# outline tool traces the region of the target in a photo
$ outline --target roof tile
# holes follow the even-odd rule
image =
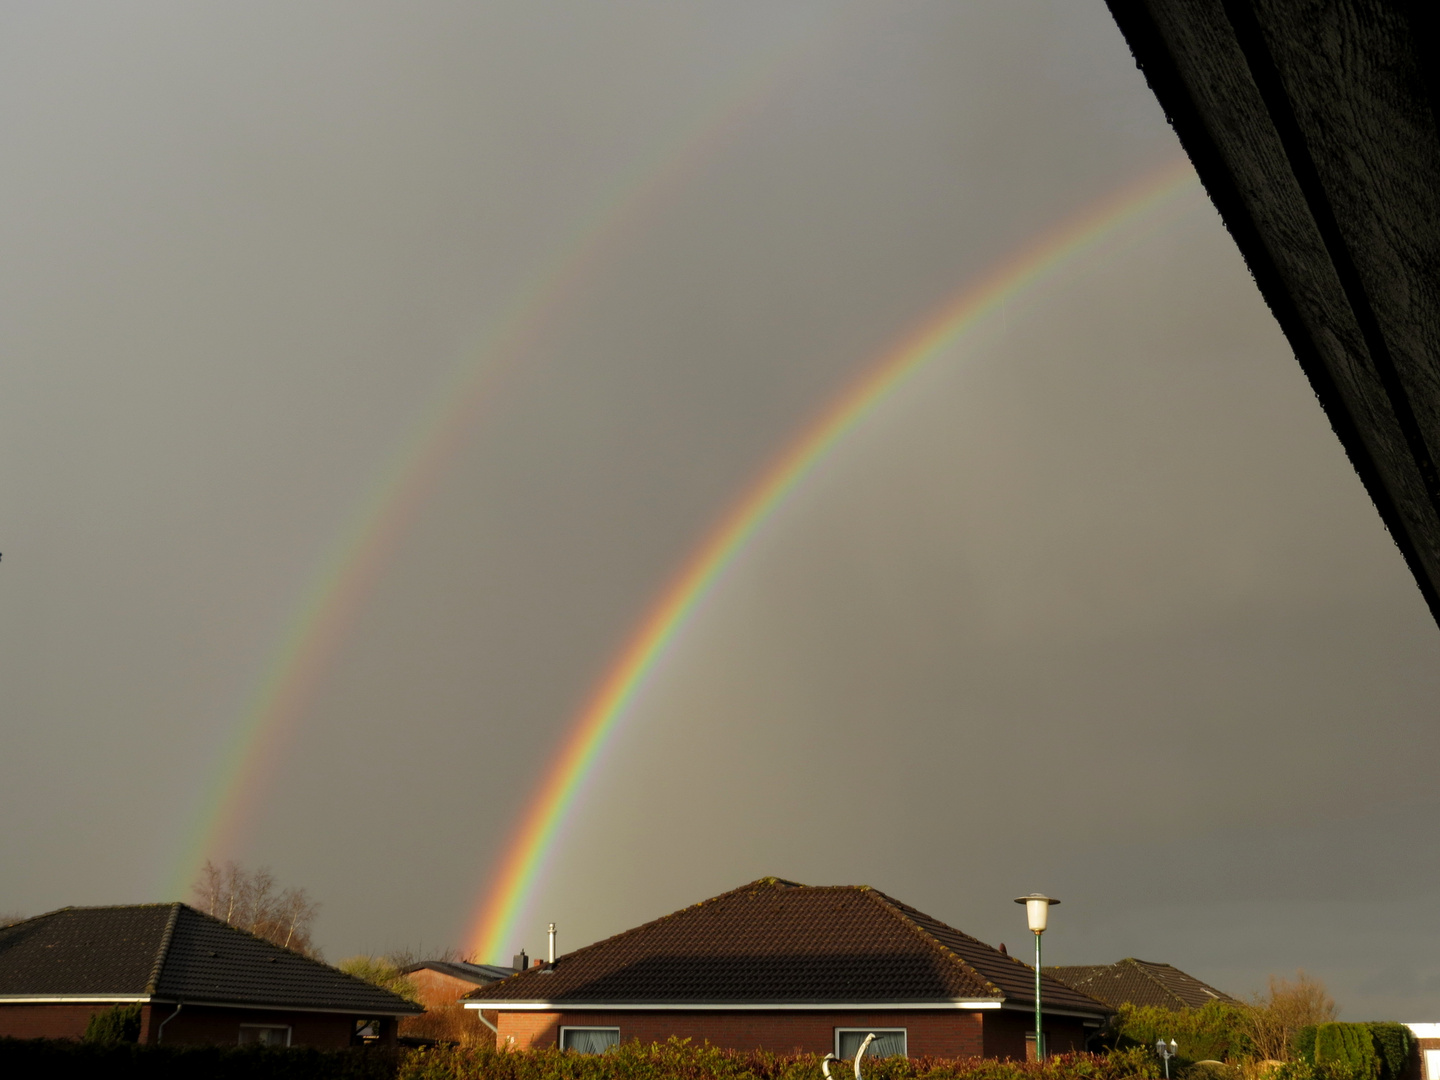
[[[977,940],[878,891],[862,886],[810,887],[776,878],[765,878],[562,956],[552,968],[531,969],[466,996],[502,1007],[506,1002],[545,1001],[560,1004],[727,1004],[936,1003],[966,1000],[1033,1002],[1033,969]],[[1099,1015],[1109,1012],[1101,1003],[1048,978],[1044,991],[1047,1004]]]
[[[63,909],[0,929],[0,997],[152,995],[164,1000],[215,1002],[390,1015],[419,1013],[422,1008],[394,994],[316,960],[279,946],[181,903]]]

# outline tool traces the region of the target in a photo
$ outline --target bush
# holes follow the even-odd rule
[[[101,1077],[105,1080],[394,1080],[406,1051],[384,1048],[329,1051],[301,1048],[239,1047],[178,1047],[40,1039],[17,1039],[0,1037],[0,1075],[26,1080],[94,1080]]]
[[[138,1003],[127,1005],[119,1005],[93,1014],[88,1021],[83,1037],[84,1042],[106,1044],[138,1042],[141,1026],[142,1006]]]
[[[1403,1080],[1415,1046],[1411,1030],[1405,1025],[1393,1022],[1373,1022],[1366,1025],[1370,1030],[1375,1052],[1379,1062],[1379,1080]]]
[[[1176,1066],[1182,1068],[1199,1061],[1237,1061],[1250,1059],[1255,1055],[1249,1035],[1249,1008],[1240,1004],[1215,1000],[1198,1009],[1174,1010],[1156,1006],[1122,1005],[1110,1025],[1110,1042],[1117,1049],[1144,1049],[1152,1053],[1157,1039],[1175,1040],[1178,1046]]]
[[[1368,1023],[1328,1023],[1304,1027],[1297,1032],[1294,1041],[1295,1054],[1298,1060],[1318,1068],[1328,1069],[1339,1080],[1403,1080],[1415,1045],[1409,1027],[1395,1022],[1372,1022]]]
[[[604,1054],[586,1055],[555,1049],[500,1051],[483,1047],[384,1048],[374,1047],[332,1051],[298,1048],[242,1047],[185,1047],[0,1038],[0,1076],[57,1080],[104,1078],[108,1080],[822,1080],[820,1056],[729,1051],[673,1039],[664,1044],[624,1043]],[[1160,1074],[1152,1052],[1120,1051],[1107,1056],[1083,1054],[1059,1055],[1041,1063],[972,1058],[947,1059],[898,1057],[866,1061],[864,1080],[1157,1080]],[[840,1080],[850,1075],[848,1062],[831,1071]],[[1297,1076],[1285,1080],[1333,1080],[1329,1077]]]
[[[434,1047],[414,1051],[402,1066],[397,1080],[820,1080],[822,1073],[819,1055],[780,1055],[761,1051],[739,1052],[673,1039],[663,1044],[623,1043],[601,1055],[581,1055],[552,1048],[512,1052],[485,1048]],[[1153,1080],[1159,1075],[1152,1054],[1122,1051],[1107,1057],[1087,1054],[1060,1055],[1039,1063],[973,1058],[949,1059],[892,1057],[865,1063],[864,1080]],[[832,1068],[832,1074],[843,1080],[849,1070],[848,1064]]]
[[[1381,1067],[1380,1058],[1376,1051],[1370,1025],[1355,1023],[1331,1022],[1300,1029],[1295,1038],[1296,1055],[1306,1063],[1329,1072],[1337,1080],[1378,1080]]]

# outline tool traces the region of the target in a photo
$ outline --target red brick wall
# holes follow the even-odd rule
[[[1012,1010],[1001,1010],[985,1014],[984,1057],[1022,1059],[1033,1057],[1033,1039],[1027,1040],[1027,1035],[1034,1035],[1034,1013]],[[1043,1023],[1048,1055],[1084,1051],[1087,1036],[1092,1029],[1086,1029],[1078,1019],[1050,1015],[1045,1017]]]
[[[48,1004],[34,1005],[0,1004],[0,1035],[18,1038],[81,1038],[91,1016],[112,1006],[108,1004]]]
[[[1415,1041],[1417,1049],[1414,1059],[1410,1064],[1410,1072],[1413,1078],[1419,1078],[1419,1080],[1440,1080],[1440,1076],[1432,1074],[1437,1070],[1428,1070],[1425,1066],[1425,1050],[1440,1050],[1440,1039],[1418,1038]]]
[[[254,1009],[230,1009],[187,1005],[164,1027],[163,1040],[164,1045],[238,1045],[241,1024],[279,1025],[291,1027],[291,1045],[333,1049],[350,1046],[355,1017],[337,1014],[273,1011]],[[146,1041],[154,1042],[159,1025],[171,1012],[168,1006],[158,1006],[145,1033]],[[394,1024],[392,1019],[386,1024],[393,1032]]]
[[[338,1049],[350,1045],[356,1017],[334,1014],[186,1006],[164,1029],[163,1040],[166,1045],[238,1044],[241,1023],[290,1026],[291,1045]],[[81,1038],[91,1015],[113,1006],[106,1004],[46,1004],[38,1005],[0,1005],[0,1035],[21,1038]],[[142,1007],[141,1042],[156,1043],[160,1024],[173,1014],[173,1006],[163,1005]],[[393,1017],[383,1020],[382,1042],[394,1042],[396,1025]]]
[[[427,969],[418,969],[405,977],[415,982],[421,1002],[427,1009],[452,1003],[465,994],[475,989],[478,984],[453,977],[447,974]]]
[[[619,1027],[621,1040],[637,1039],[645,1043],[662,1042],[673,1036],[737,1050],[765,1049],[780,1053],[803,1052],[822,1054],[834,1051],[836,1027],[906,1027],[908,1054],[950,1057],[979,1056],[983,1051],[981,1013],[952,1010],[905,1011],[868,1012],[751,1012],[621,1012],[603,1013],[502,1011],[499,1015],[500,1043],[522,1048],[558,1045],[560,1025]]]

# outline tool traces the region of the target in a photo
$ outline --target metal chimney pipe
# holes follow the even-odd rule
[[[556,924],[549,922],[548,932],[549,946],[548,950],[549,956],[549,962],[553,967],[556,957]]]

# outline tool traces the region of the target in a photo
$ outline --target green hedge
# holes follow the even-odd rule
[[[369,1048],[341,1051],[254,1047],[174,1047],[108,1043],[0,1038],[0,1076],[22,1080],[68,1080],[71,1076],[109,1080],[822,1080],[819,1056],[736,1052],[674,1040],[664,1044],[625,1043],[604,1054],[582,1055],[560,1050],[498,1051],[487,1048]],[[1155,1080],[1160,1075],[1152,1053],[1133,1051],[1101,1056],[1083,1054],[1057,1056],[1039,1064],[982,1059],[888,1058],[865,1063],[864,1080]],[[847,1062],[831,1069],[838,1080],[852,1076]]]
[[[1403,1080],[1414,1046],[1412,1034],[1406,1025],[1390,1022],[1352,1023],[1335,1022],[1301,1028],[1296,1034],[1293,1044],[1296,1057],[1306,1064],[1326,1070],[1338,1080]]]
[[[17,1080],[61,1080],[72,1077],[109,1080],[394,1080],[408,1051],[388,1048],[359,1048],[352,1050],[328,1051],[300,1048],[235,1047],[169,1047],[120,1042],[79,1042],[67,1040],[0,1038],[0,1076]]]
[[[818,1055],[781,1055],[763,1052],[738,1052],[672,1039],[664,1044],[624,1043],[601,1055],[580,1055],[551,1048],[519,1052],[484,1048],[464,1049],[441,1047],[415,1051],[401,1067],[398,1080],[822,1080],[821,1061]],[[1000,1061],[993,1059],[886,1058],[864,1064],[864,1080],[1153,1080],[1160,1075],[1152,1053],[1122,1052],[1107,1056],[1083,1054],[1059,1055],[1040,1063]],[[853,1075],[847,1062],[832,1067],[832,1075],[842,1079]]]
[[[1395,1022],[1373,1022],[1367,1025],[1370,1029],[1380,1067],[1380,1080],[1404,1080],[1415,1048],[1414,1036],[1408,1026]]]

